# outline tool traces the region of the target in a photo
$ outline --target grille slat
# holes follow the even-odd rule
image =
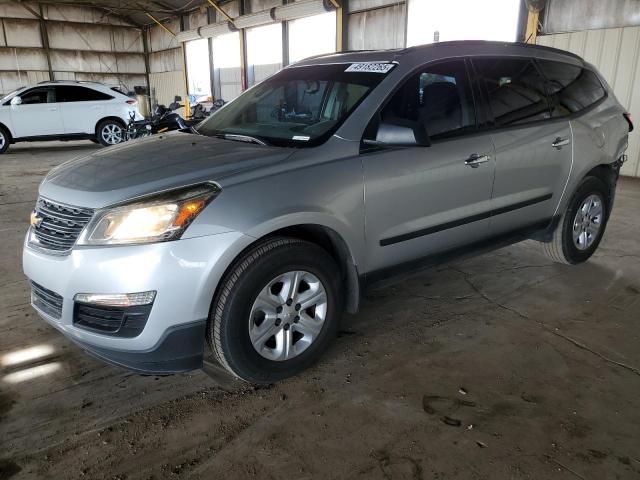
[[[62,315],[63,299],[61,296],[33,282],[31,284],[32,289],[31,292],[31,301],[33,306],[47,314],[57,319],[60,319]]]
[[[85,208],[61,204],[50,201],[43,198],[39,198],[36,205],[35,211],[38,217],[42,219],[38,225],[33,227],[33,236],[35,241],[33,243],[43,248],[60,252],[65,252],[71,249],[75,243],[82,230],[93,216],[93,210]]]
[[[64,234],[72,234],[76,232],[74,227],[65,226],[48,221],[43,221],[41,225],[44,229],[50,230]]]

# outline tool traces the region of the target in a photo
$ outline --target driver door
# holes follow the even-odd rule
[[[60,135],[64,133],[64,126],[60,106],[55,101],[54,92],[52,87],[37,87],[23,92],[20,96],[22,103],[18,105],[11,105],[10,109],[11,113],[11,121],[16,137],[20,138],[25,137],[43,136],[52,135]]]
[[[478,134],[473,95],[465,59],[454,59],[427,65],[417,73],[412,74],[382,109],[377,120],[372,121],[365,135],[375,137],[377,130],[376,122],[392,122],[396,120],[415,122],[426,129],[431,141],[431,146],[368,148],[364,144],[361,156],[364,173],[367,258],[367,272],[380,271],[422,258],[453,250],[488,237],[491,196],[495,169],[493,144],[489,135]]]

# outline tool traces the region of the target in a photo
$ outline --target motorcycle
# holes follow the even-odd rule
[[[130,115],[130,121],[127,127],[126,135],[128,140],[146,137],[154,134],[177,130],[189,130],[192,126],[197,124],[201,120],[197,119],[187,120],[174,111],[182,107],[179,103],[174,102],[167,107],[163,105],[157,105],[151,119],[138,121],[134,120],[134,115]]]
[[[196,120],[202,120],[206,118],[211,115],[224,106],[227,102],[221,99],[217,99],[219,100],[215,100],[209,110],[206,110],[206,108],[203,104],[199,103],[193,105],[190,109],[190,118]]]

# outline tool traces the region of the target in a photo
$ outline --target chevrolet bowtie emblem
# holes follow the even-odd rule
[[[30,222],[31,226],[35,228],[40,226],[43,220],[43,218],[38,216],[38,214],[34,211],[33,211],[30,216]]]

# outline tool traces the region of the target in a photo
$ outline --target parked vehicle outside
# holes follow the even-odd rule
[[[131,113],[139,120],[143,119],[138,110],[137,101],[125,95],[116,87],[111,87],[95,82],[55,81],[53,82],[42,82],[35,86],[20,88],[0,99],[0,153],[4,153],[12,143],[29,141],[89,139],[107,146],[117,144],[125,140],[125,129]]]
[[[88,352],[108,362],[141,372],[168,373],[200,368],[207,343],[215,359],[232,374],[248,382],[267,384],[298,373],[316,360],[335,334],[343,312],[357,312],[364,291],[438,263],[526,239],[537,239],[550,259],[572,265],[588,260],[600,243],[613,206],[617,178],[633,123],[597,70],[575,55],[549,48],[492,42],[445,42],[401,50],[335,54],[312,58],[290,66],[252,88],[194,128],[195,134],[173,132],[134,141],[55,167],[43,181],[24,246],[23,266],[32,286],[32,302],[39,315]]]

